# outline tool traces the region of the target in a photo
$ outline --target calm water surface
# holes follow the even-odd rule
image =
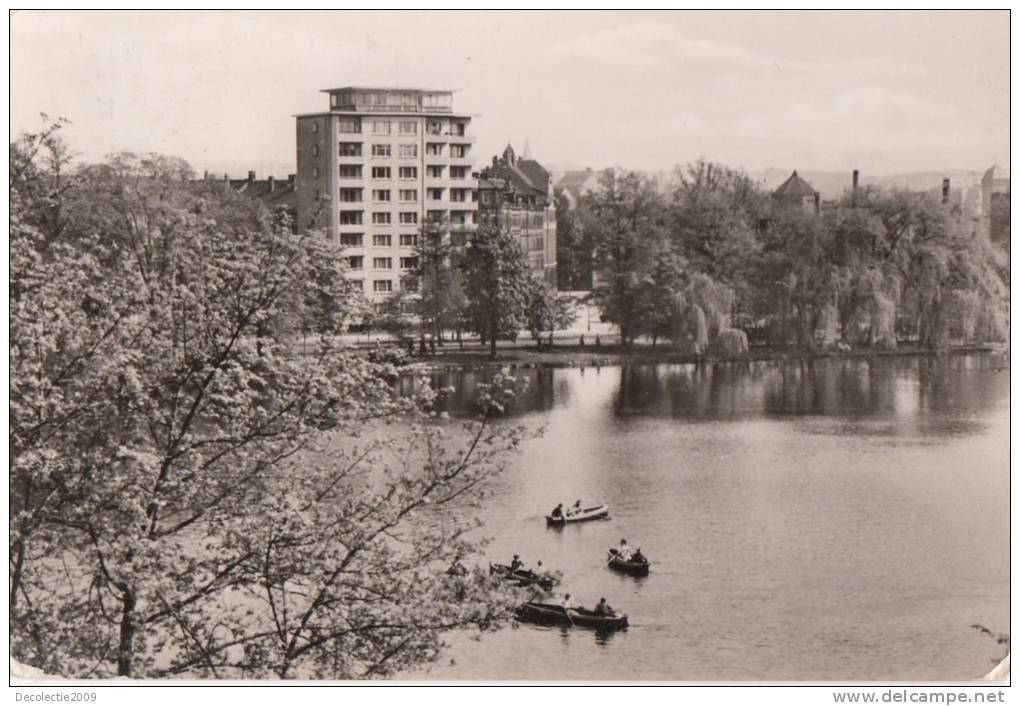
[[[990,355],[745,364],[640,366],[518,371],[531,381],[514,420],[547,427],[499,480],[485,510],[488,558],[506,562],[516,551],[529,565],[538,559],[563,573],[562,587],[586,605],[602,596],[630,618],[631,628],[606,639],[587,631],[521,625],[480,637],[463,633],[449,637],[450,647],[435,666],[406,676],[452,679],[888,680],[970,679],[990,670],[999,646],[969,627],[974,622],[1005,633],[1009,624],[1009,381],[1008,360]],[[613,519],[552,530],[542,518],[557,502],[609,503]],[[653,560],[651,575],[641,580],[615,574],[604,566],[606,550],[624,537]],[[437,381],[458,388],[449,408],[460,410],[487,373],[467,372],[440,376]]]

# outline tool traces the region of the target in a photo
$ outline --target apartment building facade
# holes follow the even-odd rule
[[[353,279],[358,280],[371,301],[378,303],[401,289],[414,291],[414,281],[407,275],[416,265],[414,251],[420,229],[427,219],[439,219],[449,224],[449,233],[469,233],[477,224],[477,183],[472,174],[473,137],[469,132],[471,115],[454,112],[452,90],[347,87],[323,90],[329,97],[329,111],[296,116],[297,175],[296,180],[297,221],[301,230],[319,228],[329,240],[344,248]]]
[[[480,171],[478,181],[479,219],[481,223],[505,229],[515,236],[527,256],[531,272],[553,286],[557,286],[556,253],[556,217],[551,174],[539,163],[531,158],[526,149],[524,156],[519,158],[509,143],[500,158],[493,157],[492,164]]]

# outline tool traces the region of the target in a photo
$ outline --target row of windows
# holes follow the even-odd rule
[[[364,243],[364,234],[360,233],[346,233],[340,235],[340,244],[345,247],[363,247]],[[374,234],[372,241],[374,247],[392,247],[392,234]],[[417,245],[418,239],[418,234],[399,234],[399,243],[401,247],[413,247]]]
[[[387,293],[394,292],[393,281],[388,279],[372,280],[372,290],[376,293]],[[418,292],[418,284],[416,279],[412,277],[403,277],[400,281],[402,290],[409,292]],[[360,283],[363,289],[364,287],[363,280],[353,280]]]
[[[393,258],[389,257],[376,257],[372,259],[373,270],[392,270]],[[418,267],[418,257],[399,257],[399,264],[401,270],[412,270]],[[365,256],[358,255],[348,257],[349,266],[351,270],[362,271],[364,267]]]
[[[339,165],[339,177],[343,179],[363,179],[363,165]],[[371,168],[371,175],[373,179],[392,179],[392,168],[375,166]],[[470,168],[465,166],[450,166],[450,179],[465,179],[469,176]],[[418,179],[418,167],[398,167],[398,179]],[[429,178],[443,178],[445,165],[428,165],[425,172]],[[491,197],[491,192],[484,193]]]
[[[340,142],[338,146],[339,156],[344,157],[363,157],[363,145],[359,142]],[[399,157],[409,158],[418,156],[418,143],[397,144],[398,149],[397,153]],[[392,156],[392,144],[372,144],[371,149],[371,156],[379,158]],[[450,145],[449,157],[454,158],[464,158],[468,156],[470,145]],[[444,145],[440,143],[427,143],[425,147],[425,156],[443,156]],[[467,171],[460,171],[456,173],[463,176],[454,177],[453,167],[450,175],[454,178],[463,178],[467,176]],[[318,146],[313,145],[312,151],[315,156],[319,155]],[[441,176],[441,173],[435,175]]]

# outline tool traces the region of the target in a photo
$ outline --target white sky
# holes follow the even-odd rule
[[[184,157],[197,169],[285,173],[294,162],[294,113],[327,109],[323,88],[347,85],[388,85],[456,89],[454,109],[474,114],[475,164],[480,167],[510,139],[520,152],[526,139],[535,158],[550,165],[663,169],[701,156],[751,170],[769,167],[842,170],[856,167],[873,174],[1008,164],[1009,140],[1009,16],[1007,12],[869,12],[531,13],[475,12],[412,13],[112,12],[26,11],[11,17],[11,135],[40,127],[39,112],[72,120],[65,134],[74,149],[90,160],[118,150],[155,151]]]

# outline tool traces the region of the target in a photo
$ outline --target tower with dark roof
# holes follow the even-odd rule
[[[481,171],[478,179],[479,219],[481,223],[507,229],[515,235],[527,255],[530,268],[534,274],[552,285],[556,286],[556,219],[551,175],[540,163],[530,157],[530,148],[526,150],[526,156],[518,157],[513,147],[508,143],[500,158],[493,157],[492,164]]]
[[[772,194],[774,202],[781,207],[798,209],[815,214],[820,213],[820,193],[817,191],[794,170],[789,178],[780,185]]]

